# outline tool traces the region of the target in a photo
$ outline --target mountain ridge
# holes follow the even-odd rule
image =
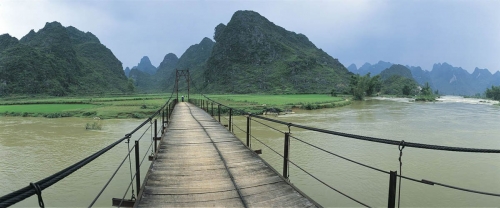
[[[411,70],[413,78],[420,85],[424,85],[427,81],[434,90],[438,90],[441,94],[456,95],[463,95],[470,96],[484,93],[487,88],[493,85],[500,85],[500,71],[493,74],[487,69],[483,69],[475,68],[474,72],[470,73],[466,70],[460,67],[455,67],[450,64],[444,62],[434,64],[431,71],[424,70],[418,66],[405,66]],[[374,76],[380,73],[376,71],[381,68],[380,63],[393,65],[393,63],[380,61],[378,63],[373,65],[366,62],[363,66],[367,65],[366,69],[371,69],[376,68],[377,70],[362,70],[353,67],[349,68],[352,73],[370,73]]]
[[[83,32],[71,26],[65,28],[60,22],[47,22],[44,27],[36,32],[32,30],[19,40],[14,38],[7,34],[0,36],[0,43],[3,47],[0,51],[0,95],[19,94],[45,94],[57,96],[62,96],[72,94],[87,94],[119,92],[123,93],[130,92],[130,88],[123,70],[121,63],[108,48],[101,44],[98,38],[90,32]]]
[[[305,35],[289,31],[273,23],[256,12],[252,11],[236,11],[226,26],[221,23],[215,29],[214,38],[216,42],[211,55],[207,62],[204,74],[206,90],[223,93],[256,93],[263,92],[280,94],[285,93],[320,93],[329,92],[334,88],[338,91],[345,91],[350,73],[338,60],[333,58],[322,50],[317,48]]]

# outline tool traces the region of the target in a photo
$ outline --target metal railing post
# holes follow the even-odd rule
[[[169,122],[169,118],[170,112],[169,113],[170,109],[170,105],[168,105],[167,108],[166,122],[168,123]]]
[[[162,128],[162,135],[163,133],[164,126],[165,116],[165,111],[166,110],[162,109],[162,118],[161,122]]]
[[[135,153],[136,171],[136,180],[137,196],[139,196],[140,188],[140,171],[139,154],[139,143],[136,139],[135,144]]]
[[[157,119],[155,119],[154,124],[154,132],[155,130],[154,135],[154,139],[153,137],[154,143],[154,152],[156,155],[157,147],[157,138],[156,140],[157,136]]]
[[[211,116],[213,117],[214,116],[213,107],[213,102],[211,102]]]
[[[289,178],[288,172],[289,158],[289,153],[290,137],[290,133],[286,132],[285,135],[284,148],[284,152],[283,169],[283,177],[287,179]]]
[[[388,198],[388,208],[395,208],[396,196],[396,195],[397,171],[390,171],[389,191]]]
[[[229,123],[228,128],[229,126],[229,131],[232,132],[232,108],[230,108],[229,113]]]
[[[221,122],[220,113],[221,115],[220,108],[220,103],[218,106],[218,119],[220,124]]]
[[[250,144],[250,133],[251,117],[249,116],[247,116],[247,126],[246,135],[246,139],[247,147],[251,148],[249,147],[251,147]]]

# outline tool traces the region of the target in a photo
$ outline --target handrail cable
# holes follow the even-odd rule
[[[109,179],[101,190],[91,203],[89,206],[91,208],[98,199],[104,191],[115,176],[124,163],[129,157],[132,150],[134,150],[135,146],[133,146],[129,151],[127,155],[122,161],[118,167],[112,175],[110,179]],[[132,174],[131,176],[131,181],[132,179]]]
[[[310,176],[331,189],[348,198],[366,207],[371,207],[367,205],[358,200],[357,200],[350,196],[342,192],[337,189],[336,189],[320,179],[310,173],[296,164],[292,161],[290,160],[286,160]]]
[[[398,174],[397,176],[401,178],[416,182],[425,184],[430,185],[437,185],[453,189],[458,190],[474,193],[485,195],[495,196],[500,197],[500,194],[488,192],[474,190],[472,189],[468,189],[454,186],[441,183],[428,180],[424,179],[419,180],[414,178],[409,177],[400,175]]]
[[[283,155],[279,153],[275,150],[261,141],[254,136],[252,134],[251,137],[259,142],[263,145],[265,146],[272,151],[278,155],[282,158],[284,158],[284,157]]]
[[[246,133],[246,131],[242,129],[237,125],[233,125],[235,124],[232,125],[241,131],[241,132]]]
[[[234,109],[245,115],[249,115],[255,118],[258,118],[281,124],[287,125],[303,129],[334,135],[355,139],[374,142],[399,146],[400,141],[364,136],[346,133],[329,130],[311,127],[297,124],[291,123],[269,118],[255,114],[248,113],[241,110]],[[482,153],[500,153],[500,149],[480,149],[476,148],[456,147],[436,145],[417,143],[409,142],[405,142],[405,147],[410,147],[417,148],[438,150],[449,151],[461,152]],[[230,107],[213,100],[204,95],[203,96],[207,99],[213,102],[229,108]]]
[[[286,125],[319,132],[324,133],[358,139],[380,143],[390,144],[399,146],[401,143],[401,141],[382,139],[349,134],[327,130],[304,126],[272,119],[254,114],[248,113],[238,109],[234,109],[241,112],[247,115],[269,121]],[[496,149],[482,149],[472,148],[454,147],[434,145],[425,144],[417,143],[405,142],[405,147],[409,147],[429,149],[437,150],[450,151],[460,152],[481,153],[500,153],[500,150]],[[412,181],[422,183],[429,185],[438,185],[449,188],[474,193],[480,194],[500,197],[500,194],[493,193],[463,188],[458,187],[441,183],[431,181],[423,179],[419,180],[405,176],[397,175],[398,177],[406,179]],[[351,160],[347,158],[342,157],[338,155],[339,157],[352,162],[377,171],[385,173],[389,173],[389,172]],[[262,144],[270,149],[274,152],[282,157],[283,156],[256,138],[252,135],[251,137],[255,139]],[[323,150],[323,149],[311,144],[292,136],[293,138],[302,142]],[[203,96],[207,99],[222,106],[229,107],[211,99],[204,95]],[[298,166],[289,160],[293,164],[298,167]],[[253,119],[254,122],[258,120]],[[327,152],[333,154],[333,153],[326,151]]]
[[[263,125],[269,128],[284,134],[285,132],[271,126],[259,121],[260,120],[252,120]]]
[[[41,191],[47,188],[68,176],[77,170],[86,165],[95,159],[108,151],[123,141],[128,138],[137,131],[149,121],[154,117],[159,114],[160,110],[164,108],[169,103],[172,98],[173,92],[172,92],[167,102],[158,110],[145,121],[142,123],[132,131],[120,139],[100,150],[91,155],[68,167],[35,183],[39,186]],[[35,194],[36,192],[31,185],[30,185],[13,192],[4,196],[0,197],[0,207],[5,207],[10,206],[27,198]]]
[[[361,163],[350,159],[334,153],[330,151],[326,150],[322,148],[307,142],[294,136],[290,135],[290,137],[295,139],[301,142],[317,149],[329,154],[356,164],[369,168],[383,173],[390,174],[390,172],[386,171]]]

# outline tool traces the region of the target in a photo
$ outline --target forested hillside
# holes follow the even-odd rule
[[[174,53],[168,53],[158,67],[156,73],[150,74],[144,72],[135,67],[130,72],[129,77],[133,79],[136,89],[141,92],[171,92],[175,83],[176,73],[176,69],[183,70],[190,70],[192,80],[200,80],[199,83],[203,83],[203,79],[201,76],[205,66],[205,64],[212,51],[214,43],[210,38],[203,38],[199,44],[195,44],[191,46],[184,52],[179,59]],[[181,89],[186,87],[187,83],[184,79],[179,84]]]
[[[122,93],[133,91],[133,86],[128,83],[120,62],[109,49],[102,45],[96,36],[89,32],[85,33],[73,27],[64,27],[58,22],[46,23],[44,28],[36,32],[32,30],[19,41],[8,34],[0,35],[0,95],[23,94],[44,94],[56,96],[62,96],[72,94]]]
[[[256,12],[250,11],[237,11],[227,25],[219,24],[215,29],[214,38],[216,42],[210,57],[207,62],[203,76],[206,91],[212,92],[235,93],[325,93],[335,89],[339,91],[346,91],[348,87],[348,81],[351,74],[338,60],[333,58],[322,50],[317,48],[305,35],[285,30],[271,22]]]

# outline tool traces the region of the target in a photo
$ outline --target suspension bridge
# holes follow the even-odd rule
[[[188,94],[186,102],[179,102],[178,82],[183,76],[190,87],[189,70],[177,70],[174,90],[165,104],[152,115],[124,137],[76,163],[46,178],[4,196],[0,197],[0,207],[9,207],[33,195],[37,196],[39,206],[44,207],[42,191],[68,176],[121,143],[126,142],[129,146],[128,153],[89,206],[92,207],[116,175],[119,169],[128,161],[130,165],[130,181],[122,197],[112,199],[110,205],[120,207],[252,207],[292,207],[322,207],[313,200],[314,196],[309,196],[289,182],[289,165],[294,166],[333,191],[344,196],[361,206],[370,207],[372,206],[324,181],[319,177],[289,159],[290,140],[295,140],[327,154],[386,175],[388,183],[387,207],[399,207],[402,179],[431,186],[439,186],[460,191],[494,197],[500,197],[499,193],[486,192],[428,180],[411,178],[402,174],[401,159],[404,148],[419,148],[445,151],[499,154],[500,150],[442,146],[384,139],[344,133],[286,122],[259,115],[251,114],[218,102],[206,96],[199,99],[190,99]],[[359,140],[398,146],[400,166],[399,172],[385,170],[344,157],[307,141],[293,136],[290,132],[290,127]],[[251,134],[252,122],[266,126],[272,131],[283,133],[283,151],[276,150]],[[263,150],[252,150],[251,141],[258,142],[283,159],[283,170],[276,170],[258,155]],[[145,133],[130,147],[132,135],[137,134],[146,125],[153,133],[148,151],[142,156],[139,150],[139,141],[144,137]],[[233,115],[246,116],[246,129],[235,125],[233,119]],[[140,168],[146,157],[152,162],[147,173],[141,173]],[[280,130],[261,121],[269,122],[287,127],[289,132]],[[246,138],[237,138],[233,132],[235,128],[245,133]],[[131,160],[134,155],[135,172],[133,174]],[[126,198],[127,193],[131,193],[132,197]],[[143,182],[140,174],[145,174]],[[222,121],[221,116],[227,120]],[[177,91],[176,97],[172,96]],[[152,154],[148,155],[150,149]]]

